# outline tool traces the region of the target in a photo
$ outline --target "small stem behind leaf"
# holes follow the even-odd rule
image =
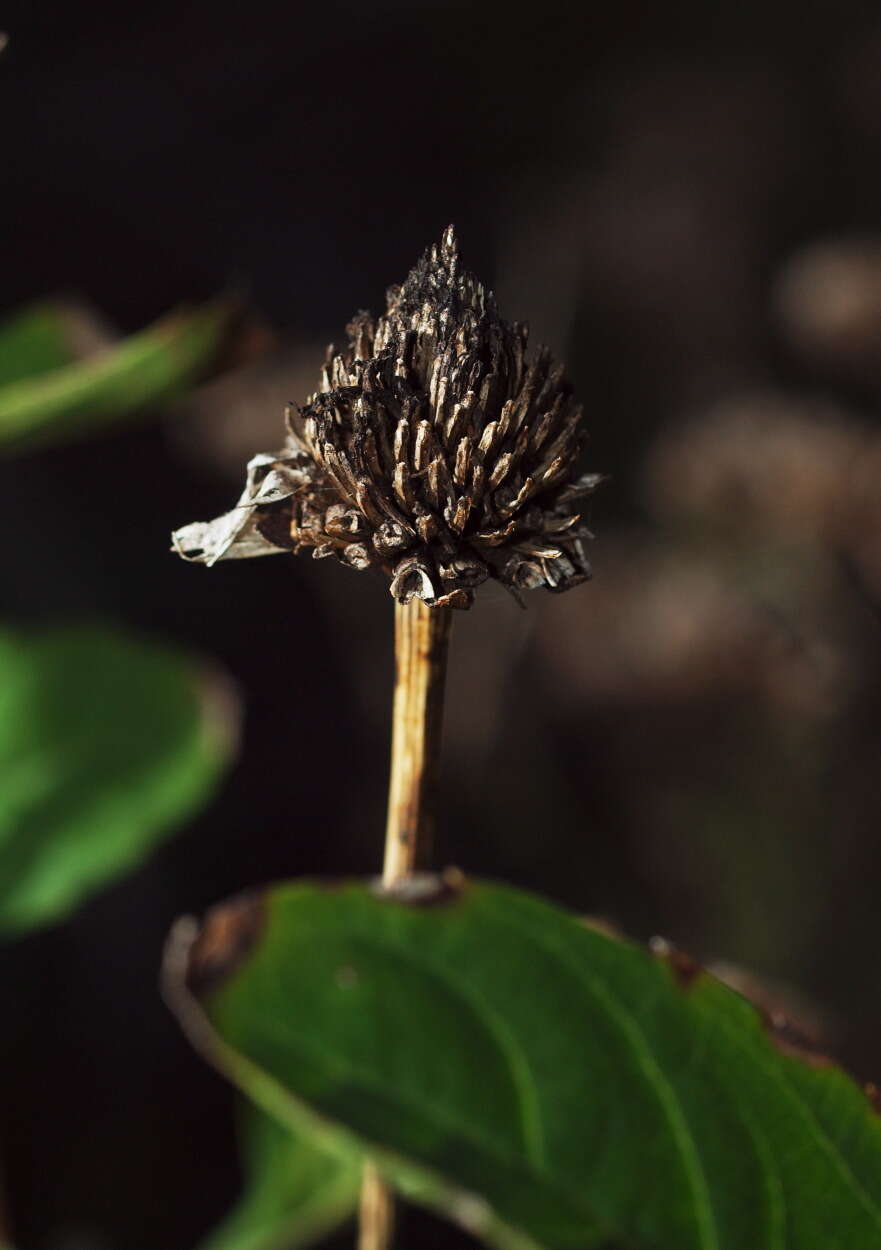
[[[382,882],[388,889],[403,880],[415,870],[429,866],[434,822],[434,801],[440,754],[444,693],[451,614],[450,608],[431,608],[415,597],[407,604],[395,604],[396,677],[393,704],[392,752],[384,864]],[[359,1250],[389,1250],[393,1240],[394,1208],[392,1193],[380,1178],[372,1162],[365,1163],[359,1214]]]
[[[368,1161],[364,1164],[359,1207],[359,1227],[358,1250],[387,1250],[392,1245],[394,1233],[394,1200],[391,1190],[381,1179],[373,1164]]]

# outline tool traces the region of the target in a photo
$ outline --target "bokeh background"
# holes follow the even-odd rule
[[[438,859],[533,888],[645,939],[656,932],[789,1000],[861,1077],[881,1076],[881,837],[881,16],[873,3],[560,4],[376,3],[99,6],[32,2],[4,10],[9,42],[0,59],[2,309],[60,291],[86,301],[120,332],[132,332],[177,303],[234,291],[246,312],[225,366],[183,402],[102,437],[0,463],[1,615],[14,621],[112,620],[208,654],[229,671],[246,703],[242,756],[215,802],[133,876],[93,900],[70,922],[0,950],[0,984],[14,1011],[0,1023],[0,1133],[6,1189],[23,1250],[188,1250],[225,1210],[238,1183],[230,1090],[187,1049],[156,990],[161,946],[172,919],[271,877],[373,872],[379,862],[387,765],[392,605],[381,580],[300,558],[190,568],[167,553],[171,527],[224,512],[238,494],[245,458],[279,443],[282,405],[313,390],[323,350],[357,307],[374,307],[450,220],[457,224],[466,262],[494,287],[504,309],[565,358],[589,413],[589,467],[611,475],[593,506],[595,582],[562,597],[531,594],[526,613],[492,586],[457,624],[452,656]],[[465,1235],[409,1212],[402,1245],[467,1247]]]

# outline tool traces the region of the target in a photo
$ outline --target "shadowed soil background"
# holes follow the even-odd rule
[[[206,569],[187,567],[167,553],[171,528],[224,511],[236,497],[246,456],[281,442],[281,406],[314,388],[324,347],[358,307],[382,308],[385,288],[454,220],[466,263],[495,288],[505,316],[522,319],[568,363],[592,430],[589,467],[612,475],[593,506],[595,583],[563,597],[533,594],[522,614],[501,588],[487,588],[454,632],[438,860],[532,888],[644,938],[660,932],[743,984],[747,968],[768,998],[799,1003],[802,1016],[861,1077],[881,1077],[879,762],[881,747],[881,20],[874,4],[638,5],[355,4],[103,7],[32,3],[5,9],[0,95],[3,124],[3,309],[59,291],[86,299],[118,331],[133,332],[177,303],[235,290],[249,306],[253,337],[270,351],[143,424],[72,446],[0,463],[3,619],[20,623],[108,619],[189,646],[225,664],[246,701],[243,756],[214,803],[135,874],[88,904],[70,923],[0,950],[0,989],[13,1008],[0,1029],[0,1116],[6,1185],[24,1250],[188,1250],[225,1210],[238,1182],[230,1090],[190,1051],[157,994],[160,948],[172,919],[269,878],[374,872],[380,862],[387,766],[392,605],[382,579],[284,557]],[[411,1211],[401,1245],[467,1246],[465,1235]]]

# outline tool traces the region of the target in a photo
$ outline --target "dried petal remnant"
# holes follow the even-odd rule
[[[289,441],[279,454],[257,456],[249,465],[245,490],[235,510],[212,522],[187,526],[174,534],[174,547],[185,558],[213,565],[219,559],[310,549],[315,558],[333,557],[357,569],[379,567],[389,576],[391,593],[401,603],[417,597],[434,606],[470,607],[476,586],[494,577],[516,592],[541,586],[559,592],[585,580],[591,574],[584,547],[589,534],[577,509],[602,480],[598,474],[574,475],[585,437],[580,412],[559,365],[543,347],[529,360],[526,327],[500,319],[493,296],[460,265],[456,237],[449,227],[439,245],[429,249],[401,286],[390,288],[384,317],[359,312],[348,328],[348,346],[341,352],[329,351],[318,392],[288,418]]]

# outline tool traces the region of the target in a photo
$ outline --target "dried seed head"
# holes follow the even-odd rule
[[[492,576],[514,591],[542,586],[558,592],[587,579],[590,572],[583,545],[589,536],[578,510],[602,479],[596,474],[574,476],[584,437],[581,415],[560,367],[544,347],[528,360],[526,326],[501,320],[492,294],[460,266],[457,241],[451,226],[414,268],[402,286],[389,289],[386,314],[377,319],[361,311],[348,327],[348,346],[340,352],[329,349],[318,390],[302,408],[288,412],[288,442],[280,453],[255,456],[249,465],[245,490],[235,510],[211,522],[191,524],[173,534],[174,549],[184,558],[212,565],[218,560],[309,548],[317,559],[330,555],[355,568],[381,567],[390,578],[391,594],[401,603],[417,597],[434,606],[470,607],[475,587]]]

